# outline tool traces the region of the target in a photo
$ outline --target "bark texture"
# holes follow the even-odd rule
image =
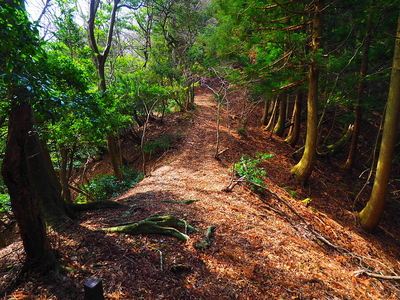
[[[46,234],[46,229],[42,213],[40,208],[39,199],[35,189],[34,182],[31,177],[27,160],[28,156],[27,146],[27,142],[33,133],[33,116],[31,107],[26,101],[20,101],[19,103],[15,103],[10,111],[9,130],[5,156],[3,161],[2,174],[9,191],[12,209],[19,226],[21,236],[26,254],[26,266],[30,268],[44,268],[53,266],[56,262],[53,252]]]
[[[296,145],[300,136],[300,131],[301,111],[303,95],[301,92],[298,92],[295,100],[292,118],[292,122],[293,124],[289,134],[285,141],[293,147]]]
[[[356,103],[354,107],[354,126],[353,133],[350,145],[350,148],[347,159],[343,168],[349,171],[353,168],[357,152],[359,136],[361,130],[362,112],[363,97],[365,84],[365,78],[367,74],[368,69],[369,55],[370,46],[372,39],[372,13],[370,12],[367,22],[366,28],[366,32],[364,40],[360,71],[360,81],[357,88],[357,96]],[[371,0],[370,5],[371,10],[374,0]]]
[[[375,179],[370,199],[364,209],[359,214],[360,221],[363,229],[370,232],[374,230],[378,227],[384,208],[386,200],[388,187],[395,144],[396,144],[396,135],[399,117],[400,107],[400,14],[399,16],[393,60],[387,107],[385,115],[384,127],[381,144]]]
[[[60,192],[54,183],[47,166],[41,144],[37,133],[32,130],[26,141],[27,159],[27,163],[37,195],[39,199],[46,223],[56,228],[67,222],[72,221],[75,217],[74,213],[69,209]]]
[[[318,128],[318,89],[319,73],[317,61],[312,60],[309,67],[308,87],[307,108],[308,115],[307,118],[307,128],[305,148],[303,155],[298,164],[293,167],[292,171],[298,182],[305,183],[311,175],[316,161],[316,153],[318,134],[317,136]],[[314,1],[314,17],[312,25],[312,34],[311,38],[312,54],[316,54],[321,47],[320,41],[321,37],[322,17],[322,0]]]

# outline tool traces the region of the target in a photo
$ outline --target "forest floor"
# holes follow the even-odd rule
[[[176,113],[166,117],[163,124],[154,123],[147,129],[152,138],[167,136],[173,143],[166,149],[153,155],[147,164],[148,174],[139,184],[114,200],[127,205],[127,208],[100,210],[81,213],[76,224],[67,224],[62,230],[48,232],[60,262],[74,270],[66,274],[50,274],[43,276],[27,275],[10,290],[8,295],[0,295],[6,299],[83,299],[84,282],[94,277],[101,278],[106,299],[340,299],[400,299],[400,283],[396,280],[379,279],[369,276],[365,272],[384,275],[400,274],[399,212],[394,204],[388,210],[378,231],[373,235],[363,232],[358,225],[356,215],[352,208],[354,196],[365,182],[357,176],[362,170],[347,174],[339,168],[340,161],[319,160],[308,185],[304,187],[297,184],[289,172],[296,162],[292,155],[294,150],[280,138],[259,128],[260,109],[243,100],[243,93],[237,92],[229,95],[229,113],[224,107],[220,119],[220,150],[226,150],[215,160],[217,104],[212,94],[204,91],[196,96],[196,110]],[[94,231],[120,223],[140,221],[154,214],[177,216],[201,231],[187,234],[191,237],[186,243],[173,237],[153,234],[133,235]],[[243,153],[253,158],[256,152],[274,154],[272,158],[263,161],[262,166],[267,173],[264,182],[269,191],[254,191],[245,183],[239,182],[229,191],[225,191],[232,181],[232,164],[239,161]],[[16,241],[0,251],[0,283],[3,287],[11,283],[22,267],[24,256],[21,241]],[[208,226],[215,226],[210,247],[198,248],[197,243],[203,240]],[[367,200],[371,187],[367,187],[365,194],[361,196],[360,205]],[[124,147],[125,156],[134,155],[132,148]],[[178,201],[197,200],[189,205]],[[103,164],[102,170],[109,168]]]

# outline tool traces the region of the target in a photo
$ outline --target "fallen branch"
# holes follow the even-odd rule
[[[357,277],[361,275],[367,275],[367,276],[379,279],[392,280],[400,280],[400,276],[396,276],[382,275],[381,274],[368,272],[364,270],[359,270],[354,272],[354,275]]]
[[[226,148],[222,150],[215,154],[214,158],[218,160],[219,160],[219,156],[226,152],[226,151],[230,149],[228,148]]]

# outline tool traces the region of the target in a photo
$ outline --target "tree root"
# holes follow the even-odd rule
[[[98,209],[102,209],[113,208],[115,209],[128,207],[125,205],[114,201],[108,200],[103,200],[101,201],[90,202],[83,204],[68,204],[68,205],[72,210],[76,212],[80,211],[84,211]]]
[[[101,231],[125,233],[134,235],[141,234],[159,234],[172,236],[186,242],[190,238],[186,233],[188,232],[199,231],[191,226],[187,224],[187,222],[174,216],[169,215],[163,216],[155,215],[143,220],[136,223],[130,223],[120,224],[120,226],[106,228],[100,229]],[[186,230],[184,234],[177,229],[177,228]]]
[[[198,199],[189,199],[180,201],[168,200],[161,201],[164,202],[168,203],[179,204],[188,205],[193,203],[199,201]]]
[[[216,228],[216,226],[208,226],[206,233],[206,234],[203,240],[197,243],[195,246],[196,249],[205,249],[210,247],[211,245],[212,240],[212,236]]]

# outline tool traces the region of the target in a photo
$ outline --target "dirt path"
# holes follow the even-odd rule
[[[194,236],[192,241],[182,246],[179,264],[187,266],[191,270],[185,276],[185,287],[174,287],[170,293],[163,292],[164,297],[154,294],[150,297],[165,299],[356,299],[376,299],[372,292],[368,295],[370,282],[355,285],[348,258],[318,244],[300,221],[275,200],[264,197],[263,201],[246,187],[238,186],[230,193],[222,191],[230,183],[230,159],[214,160],[216,132],[215,125],[217,107],[211,94],[204,94],[196,98],[197,106],[183,139],[178,148],[158,162],[151,174],[120,199],[134,199],[136,204],[142,203],[145,208],[139,213],[143,216],[153,213],[178,215],[204,232],[209,225],[217,226],[213,245],[209,250],[201,251],[194,249],[193,244],[201,235]],[[331,232],[338,240],[345,239],[358,243],[362,240],[354,241],[357,237],[349,237],[340,225],[321,214],[316,217],[326,226],[331,227]],[[221,149],[231,146],[227,137],[226,121],[221,123],[222,141]],[[187,206],[162,202],[166,200],[179,200],[196,199],[200,201]],[[263,141],[264,145],[256,145],[258,149],[269,148],[264,133],[257,130],[254,138]],[[296,202],[292,204],[307,218],[312,212]],[[265,200],[284,213],[280,216],[265,205]],[[173,270],[173,253],[171,257],[165,256],[166,267]],[[236,148],[241,143],[237,134],[232,133]],[[277,191],[285,198],[285,194],[271,183],[271,188]],[[277,158],[271,161],[271,167],[280,163]],[[379,289],[380,282],[374,282],[374,288]]]
[[[221,149],[231,148],[221,156],[221,161],[214,159],[216,134],[215,125],[217,106],[211,94],[203,94],[196,97],[196,110],[179,115],[170,126],[179,140],[175,147],[163,155],[150,166],[153,171],[136,186],[115,200],[130,206],[126,209],[90,211],[81,215],[78,224],[73,224],[58,232],[50,233],[53,246],[61,258],[63,263],[75,271],[62,277],[34,278],[20,285],[13,295],[33,295],[23,299],[83,299],[83,285],[89,277],[102,277],[106,299],[164,299],[195,300],[251,299],[396,299],[400,297],[399,289],[392,283],[354,275],[362,267],[373,267],[377,271],[387,274],[398,267],[398,261],[389,256],[377,245],[355,230],[351,222],[352,214],[342,209],[339,213],[350,218],[350,222],[339,223],[334,215],[304,206],[303,202],[294,199],[281,187],[290,183],[290,167],[293,163],[288,146],[278,140],[269,140],[269,134],[252,125],[250,120],[260,117],[248,114],[249,126],[239,134],[238,127],[244,125],[232,122],[231,135],[227,136],[229,116],[221,115]],[[276,157],[263,163],[268,175],[265,181],[269,188],[280,195],[302,215],[302,221],[280,202],[266,195],[258,195],[243,185],[238,185],[230,192],[224,192],[230,181],[232,161],[237,161],[244,152],[252,156],[255,151],[271,153]],[[185,220],[201,231],[189,234],[190,238],[186,243],[169,236],[151,235],[132,236],[124,234],[99,232],[95,230],[125,222],[136,222],[153,214],[174,215]],[[315,240],[303,221],[334,243],[363,256],[357,258],[338,252]],[[19,242],[0,253],[5,258],[4,267],[21,264],[22,248]],[[207,226],[217,226],[212,244],[208,249],[196,249],[195,245],[203,238]],[[200,201],[187,205],[170,202],[192,199]],[[322,193],[328,199],[328,191]]]

